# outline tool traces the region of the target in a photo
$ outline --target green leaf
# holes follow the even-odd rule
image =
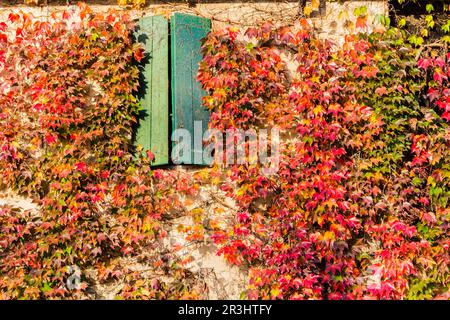
[[[353,14],[354,12],[354,16],[359,17],[363,17],[367,15],[367,7],[365,6],[362,6],[355,8]]]
[[[424,40],[422,37],[419,37],[415,35],[411,35],[408,39],[408,41],[412,44],[416,46],[419,46],[423,44]]]
[[[445,33],[449,33],[450,31],[450,20],[448,20],[446,24],[442,25],[441,30]]]
[[[97,32],[93,32],[91,36],[94,41],[96,41],[98,39],[99,35]]]
[[[48,292],[52,290],[52,288],[49,284],[48,282],[45,282],[43,286],[40,288],[42,292],[46,293],[47,292]]]
[[[247,51],[249,52],[254,48],[254,44],[250,42],[245,45],[247,46],[245,46]]]
[[[412,181],[415,186],[417,186],[421,184],[422,182],[422,180],[420,178],[416,177],[414,177]]]
[[[427,15],[425,18],[425,20],[427,24],[427,25],[429,28],[433,28],[435,24],[434,19],[432,15]]]

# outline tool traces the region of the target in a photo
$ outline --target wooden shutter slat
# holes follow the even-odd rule
[[[137,144],[143,146],[145,150],[150,149],[155,156],[155,160],[154,165],[161,165],[169,163],[169,69],[169,39],[168,20],[162,16],[149,16],[139,19],[138,26],[135,36],[139,42],[143,44],[146,55],[142,66],[141,79],[141,88],[140,101],[143,108],[142,115],[136,137]]]
[[[205,18],[179,13],[175,13],[171,18],[171,67],[172,89],[172,129],[182,128],[186,129],[191,133],[192,151],[191,162],[185,164],[204,164],[202,158],[202,148],[194,145],[194,121],[202,121],[202,135],[207,129],[209,118],[209,111],[202,106],[202,97],[204,94],[200,84],[197,80],[198,64],[202,60],[201,49],[201,39],[204,38],[211,29],[211,21]],[[199,157],[195,157],[196,152]]]

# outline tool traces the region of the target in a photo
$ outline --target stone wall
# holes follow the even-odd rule
[[[208,241],[201,243],[191,243],[186,240],[184,235],[177,231],[180,224],[188,225],[192,223],[191,219],[187,216],[182,216],[171,221],[168,227],[168,235],[163,245],[169,247],[176,243],[184,247],[179,253],[180,257],[192,256],[191,262],[186,266],[193,272],[200,274],[207,287],[207,293],[205,297],[211,299],[238,299],[246,284],[247,272],[246,268],[231,267],[220,257],[216,255],[216,247]],[[213,22],[213,28],[221,28],[225,26],[248,26],[271,20],[278,24],[294,25],[298,17],[298,4],[294,2],[279,3],[267,2],[250,3],[246,2],[218,3],[199,4],[194,7],[190,7],[186,4],[158,4],[150,5],[141,10],[130,10],[131,14],[136,18],[147,15],[160,14],[168,16],[173,12],[180,11],[211,18]],[[369,14],[369,23],[378,14],[387,14],[387,3],[383,1],[348,1],[341,4],[335,2],[327,4],[325,15],[311,19],[311,22],[322,37],[340,40],[347,31],[353,31],[355,20],[353,10],[360,6],[366,6]],[[187,206],[185,211],[189,212],[196,208],[202,208],[209,214],[213,212],[220,212],[223,220],[232,219],[236,210],[233,201],[227,198],[212,186],[203,186],[198,197],[191,200],[192,205]],[[52,13],[67,10],[66,6],[22,7],[0,6],[0,21],[5,20],[11,12],[17,12],[21,10],[41,19],[47,19]],[[7,205],[24,210],[39,211],[38,205],[30,199],[23,198],[10,193],[0,192],[0,206]],[[111,287],[99,289],[96,298],[107,299],[114,298],[114,292],[120,288],[120,283]],[[112,5],[94,5],[90,7],[95,11],[106,11],[111,8],[125,10],[124,8]],[[141,264],[135,268],[145,268]]]
[[[136,18],[147,15],[161,14],[167,16],[176,11],[194,14],[212,19],[214,29],[226,26],[237,26],[244,27],[262,23],[269,20],[281,25],[294,25],[298,18],[298,3],[294,1],[282,2],[270,1],[264,2],[260,1],[224,2],[200,3],[194,6],[189,6],[186,2],[165,4],[150,4],[140,10],[130,9],[114,5],[90,5],[94,11],[106,11],[111,8],[119,10],[127,10]],[[365,6],[368,12],[369,22],[378,14],[387,14],[388,10],[387,1],[379,0],[377,1],[345,1],[341,3],[337,2],[327,2],[325,14],[311,19],[312,23],[323,36],[342,37],[346,31],[352,30],[356,19],[353,14],[354,9],[361,6]],[[44,19],[48,18],[54,12],[61,12],[71,6],[43,6],[39,7],[13,6],[4,6],[0,5],[0,20],[7,19],[9,13],[22,10],[35,16]]]

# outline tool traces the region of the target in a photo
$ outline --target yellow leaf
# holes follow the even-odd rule
[[[216,230],[222,229],[221,228],[221,222],[217,219],[211,219],[209,222],[209,224],[211,228],[211,229]]]
[[[369,118],[369,120],[371,123],[375,123],[378,122],[378,118],[376,114],[374,113],[372,113]]]
[[[270,292],[272,300],[274,298],[275,298],[279,297],[281,294],[280,290],[277,288],[272,288]]]
[[[428,30],[426,29],[422,29],[420,32],[423,37],[428,37]]]
[[[313,76],[310,78],[311,82],[315,83],[319,83],[320,81],[320,77],[318,76]]]
[[[247,185],[245,185],[241,186],[237,191],[236,194],[237,196],[241,196],[245,194],[248,188]]]
[[[217,207],[219,208],[215,208],[214,211],[216,213],[220,214],[226,211],[225,210],[223,207]]]
[[[196,208],[192,210],[191,209],[191,213],[194,215],[196,215],[204,213],[204,209],[202,208]]]
[[[317,223],[320,225],[318,226],[322,226],[323,222],[323,220],[324,220],[322,216],[320,216],[319,218],[318,216]]]
[[[132,0],[133,6],[137,7],[141,7],[145,5],[145,0]]]
[[[339,20],[347,20],[349,17],[348,11],[347,10],[343,10],[339,12],[338,17]]]
[[[214,177],[212,180],[212,184],[215,185],[219,185],[221,183],[221,179],[218,177]]]
[[[16,149],[19,149],[20,147],[19,143],[15,142],[17,141],[13,141],[9,144],[12,146]]]
[[[323,113],[323,109],[321,105],[317,105],[313,110],[314,114],[317,115]]]
[[[312,7],[308,5],[304,7],[304,12],[305,16],[309,17],[311,15],[312,11]]]
[[[320,4],[320,0],[312,0],[311,5],[311,6],[313,10],[317,10],[319,8]]]
[[[334,233],[330,231],[326,231],[328,232],[325,232],[324,236],[324,240],[333,240],[335,237]]]

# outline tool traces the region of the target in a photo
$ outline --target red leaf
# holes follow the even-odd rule
[[[46,142],[50,145],[56,143],[58,140],[57,136],[49,133],[47,133],[44,138]]]
[[[447,77],[440,68],[436,68],[433,77],[434,81],[439,82],[437,83],[442,84],[443,80],[446,79],[447,79]]]
[[[441,117],[442,118],[450,122],[450,112],[444,112]]]
[[[425,59],[420,59],[418,62],[418,67],[425,70],[430,66],[432,65],[432,63],[430,59],[429,59],[423,58]]]
[[[155,157],[153,153],[151,151],[147,151],[146,154],[150,161],[154,161]]]
[[[107,179],[108,179],[110,175],[110,172],[107,170],[103,170],[100,175],[102,177],[100,178]]]
[[[21,28],[17,28],[16,31],[16,37],[23,37],[23,29]]]
[[[64,11],[62,15],[62,19],[64,20],[68,20],[70,18],[71,14],[69,12],[65,11]]]
[[[109,24],[112,24],[116,19],[116,17],[115,16],[110,14],[110,15],[107,16],[106,19]]]
[[[423,214],[422,212],[421,220],[426,223],[429,224],[433,224],[437,222],[436,218],[434,214],[435,213],[429,212],[424,212]]]
[[[227,31],[230,38],[233,43],[236,39],[238,34],[238,29],[236,28],[227,28]]]
[[[375,92],[377,94],[380,96],[382,96],[386,94],[387,92],[387,91],[386,87],[380,87],[376,89]]]
[[[437,99],[438,97],[439,99],[439,90],[432,88],[430,88],[427,95],[430,100],[433,101]]]
[[[10,13],[8,17],[8,20],[12,22],[13,23],[20,19],[20,15],[14,13]]]
[[[439,67],[442,68],[444,67],[445,63],[442,57],[437,57],[434,61],[434,65]]]
[[[140,48],[134,52],[134,57],[136,61],[140,62],[144,56],[144,50],[141,48]]]
[[[358,17],[356,23],[356,27],[359,28],[363,29],[364,28],[367,26],[367,16],[363,17]]]
[[[44,105],[40,103],[38,103],[34,105],[33,108],[37,111],[39,112],[40,111],[44,110]]]
[[[248,213],[249,212],[243,211],[245,212],[241,212],[237,213],[237,220],[241,223],[242,223],[246,222],[249,218],[250,217]]]
[[[76,163],[74,167],[75,167],[75,169],[84,173],[86,173],[87,169],[87,165],[83,162],[78,162],[80,163]]]
[[[121,248],[123,249],[121,251],[126,255],[130,254],[130,253],[134,252],[134,249],[133,248],[128,246],[128,247]]]

